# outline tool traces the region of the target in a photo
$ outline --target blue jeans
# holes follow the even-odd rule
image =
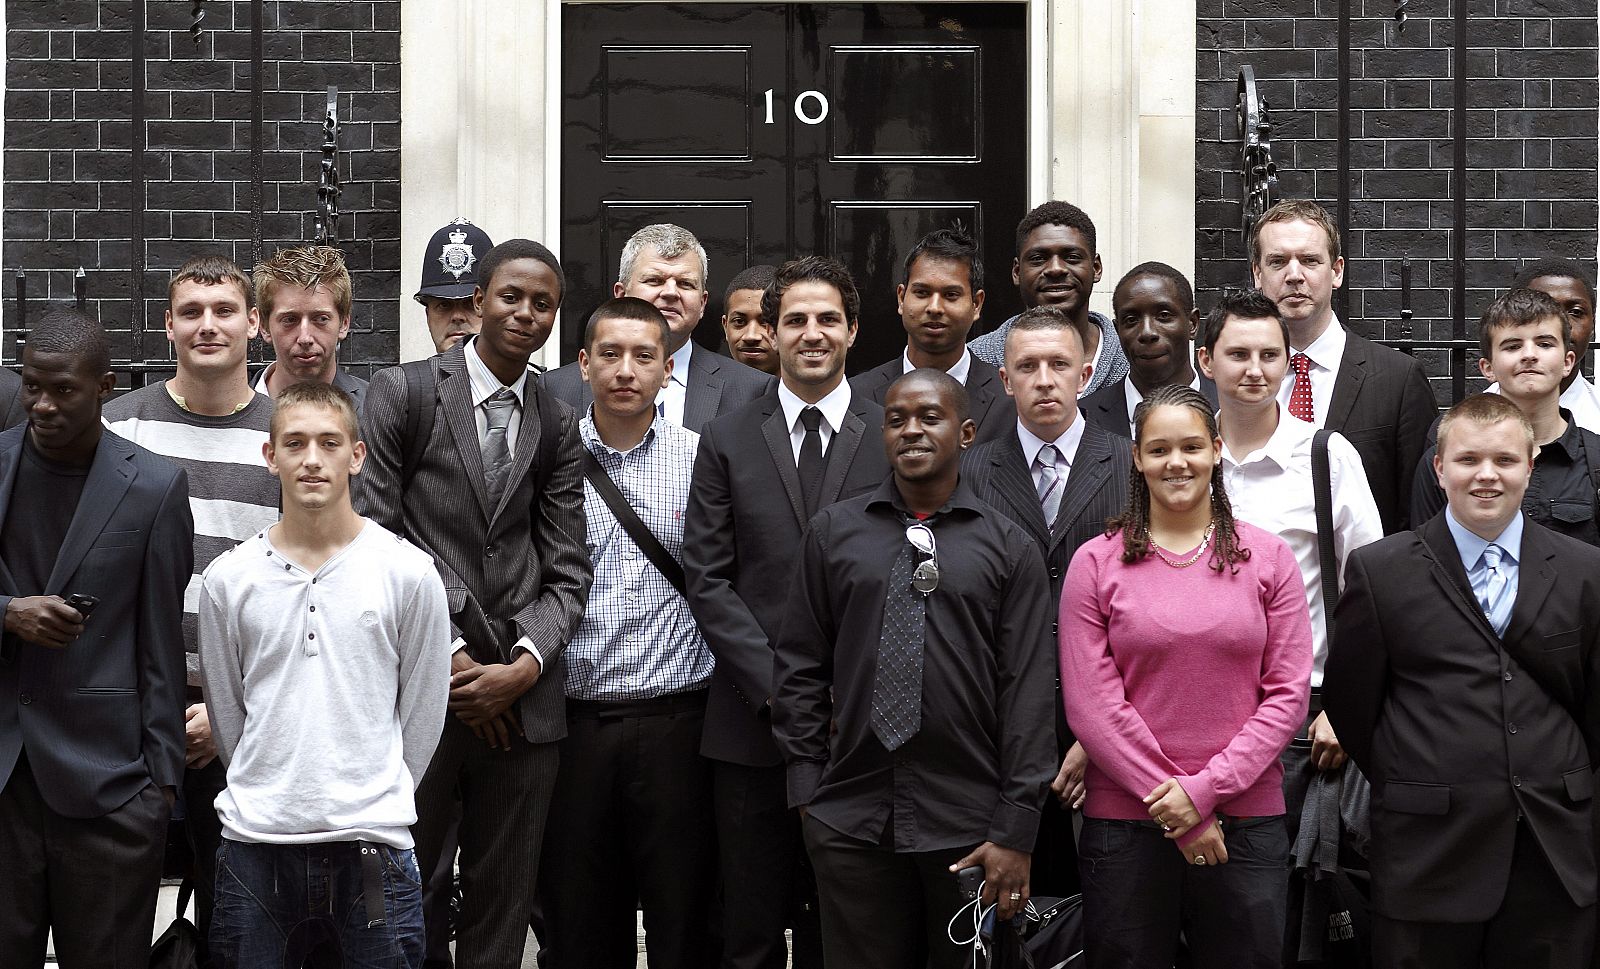
[[[246,844],[224,838],[217,859],[216,894],[210,936],[212,962],[222,969],[296,969],[314,952],[322,956],[314,964],[352,969],[419,969],[424,955],[421,879],[413,851],[380,847],[383,923],[372,925],[366,899],[360,842],[341,842],[307,845]]]

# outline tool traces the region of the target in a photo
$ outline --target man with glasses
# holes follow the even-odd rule
[[[1028,896],[1030,857],[1047,788],[1057,769],[1052,734],[1035,728],[1050,721],[1054,699],[1049,584],[1039,549],[1023,529],[980,501],[960,478],[960,455],[976,437],[966,391],[952,376],[923,368],[899,378],[888,390],[881,441],[894,471],[874,493],[827,506],[811,521],[776,647],[772,722],[787,765],[789,804],[799,809],[821,899],[824,960],[829,969],[892,966],[960,967],[966,950],[946,940],[945,927],[962,904],[956,872],[971,865],[983,868],[982,900],[1005,920],[1023,909]]]

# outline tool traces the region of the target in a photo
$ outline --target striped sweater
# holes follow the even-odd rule
[[[194,573],[185,591],[183,625],[190,701],[199,701],[198,636],[198,601],[202,572],[217,556],[275,523],[281,517],[279,480],[267,470],[261,447],[267,442],[273,406],[271,398],[258,394],[243,409],[224,417],[198,415],[181,408],[167,390],[164,380],[133,391],[106,404],[102,416],[111,431],[164,457],[187,472],[194,527]]]

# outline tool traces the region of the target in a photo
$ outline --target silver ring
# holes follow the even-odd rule
[[[1009,894],[1010,900],[1016,901],[1021,900],[1023,896],[1019,893],[1014,892]]]
[[[1193,864],[1199,866],[1203,866],[1207,863],[1204,855],[1196,855],[1193,861]]]

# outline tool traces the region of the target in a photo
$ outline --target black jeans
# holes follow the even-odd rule
[[[1282,815],[1270,817],[1222,820],[1228,863],[1215,866],[1194,866],[1154,822],[1085,818],[1078,847],[1084,899],[1085,945],[1089,969],[1171,969],[1181,933],[1187,943],[1195,969],[1280,969],[1288,869],[1288,840]]]

